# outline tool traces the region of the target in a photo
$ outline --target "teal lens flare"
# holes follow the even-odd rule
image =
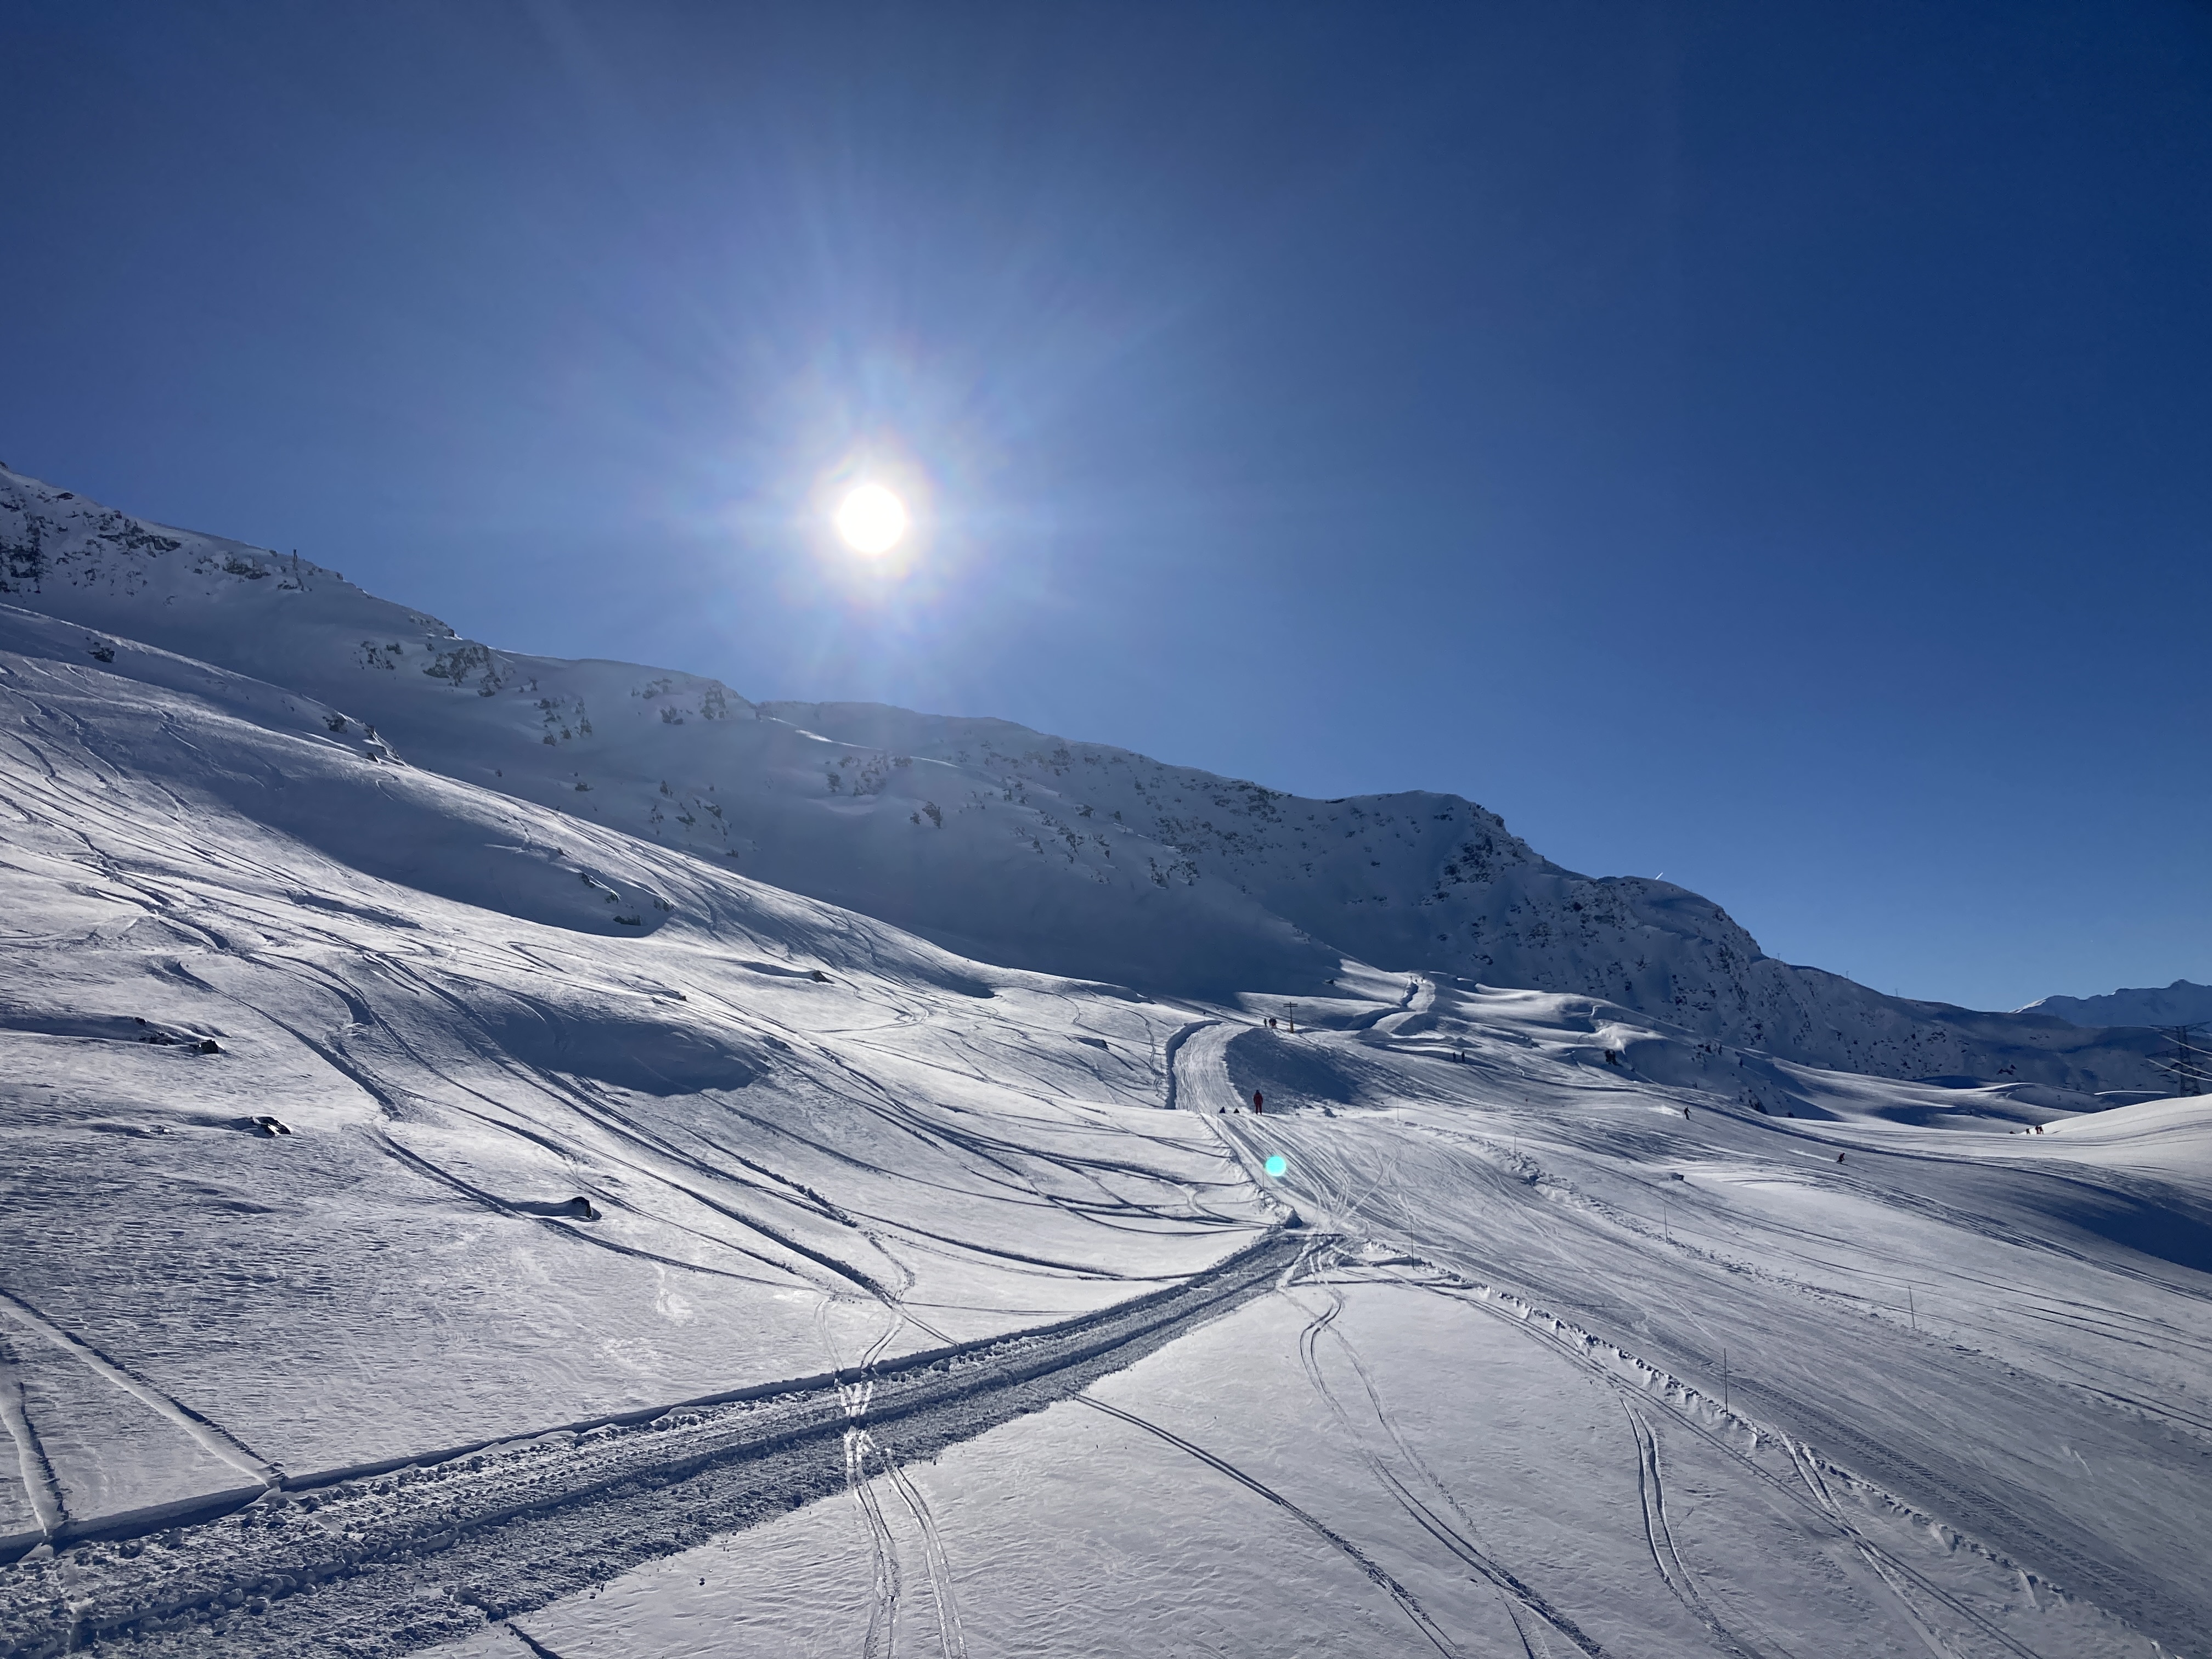
[[[1287,1171],[1287,1160],[1280,1155],[1270,1156],[1265,1162],[1264,1169],[1270,1176],[1280,1177]]]

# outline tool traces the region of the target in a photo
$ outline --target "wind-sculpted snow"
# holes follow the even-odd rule
[[[1774,961],[1716,903],[1662,880],[1580,876],[1543,860],[1492,813],[1455,796],[1417,792],[1323,802],[995,720],[921,715],[875,705],[751,703],[714,680],[635,665],[528,657],[461,638],[437,619],[372,597],[308,561],[139,520],[15,474],[0,472],[0,593],[9,602],[222,665],[322,702],[359,738],[364,722],[414,765],[666,845],[725,860],[757,878],[870,915],[978,960],[1175,993],[1325,994],[1346,959],[1606,999],[1699,1034],[1805,1063],[1899,1078],[1955,1076],[2045,1084],[2090,1093],[2162,1087],[2143,1034],[2087,1031],[2045,1014],[1996,1015],[1884,996],[1837,975]]]

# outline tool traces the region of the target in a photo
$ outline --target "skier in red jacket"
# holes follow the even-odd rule
[[[1254,1105],[1253,1109],[1255,1115],[1263,1115],[1263,1097],[1260,1091],[1255,1091],[1254,1097]]]

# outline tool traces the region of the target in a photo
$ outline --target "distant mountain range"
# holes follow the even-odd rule
[[[2212,1023],[2212,987],[2178,979],[2164,988],[2125,988],[2086,999],[2057,995],[2042,998],[2018,1012],[2053,1016],[2082,1027],[2145,1026],[2160,1027],[2187,1024]]]
[[[88,662],[135,640],[314,698],[389,757],[736,868],[753,878],[882,919],[971,958],[1176,994],[1321,995],[1356,964],[1607,1000],[1705,1037],[1804,1063],[1894,1078],[1967,1077],[2050,1084],[2089,1091],[2158,1089],[2150,1032],[2086,1030],[2072,1012],[2113,999],[2049,999],[2029,1010],[1996,1014],[1884,995],[1839,975],[1773,959],[1716,902],[1663,880],[1580,875],[1545,860],[1486,809],[1454,795],[1417,792],[1322,801],[997,720],[933,716],[872,704],[755,703],[715,680],[640,665],[526,656],[464,638],[435,617],[382,599],[297,556],[150,523],[0,468],[0,602],[82,626]],[[602,932],[652,931],[655,913],[605,916]]]

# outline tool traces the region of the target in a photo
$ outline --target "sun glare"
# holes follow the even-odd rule
[[[836,528],[847,544],[860,554],[872,557],[887,553],[902,539],[910,524],[905,505],[895,493],[878,483],[866,483],[854,488],[845,495],[835,515]]]

